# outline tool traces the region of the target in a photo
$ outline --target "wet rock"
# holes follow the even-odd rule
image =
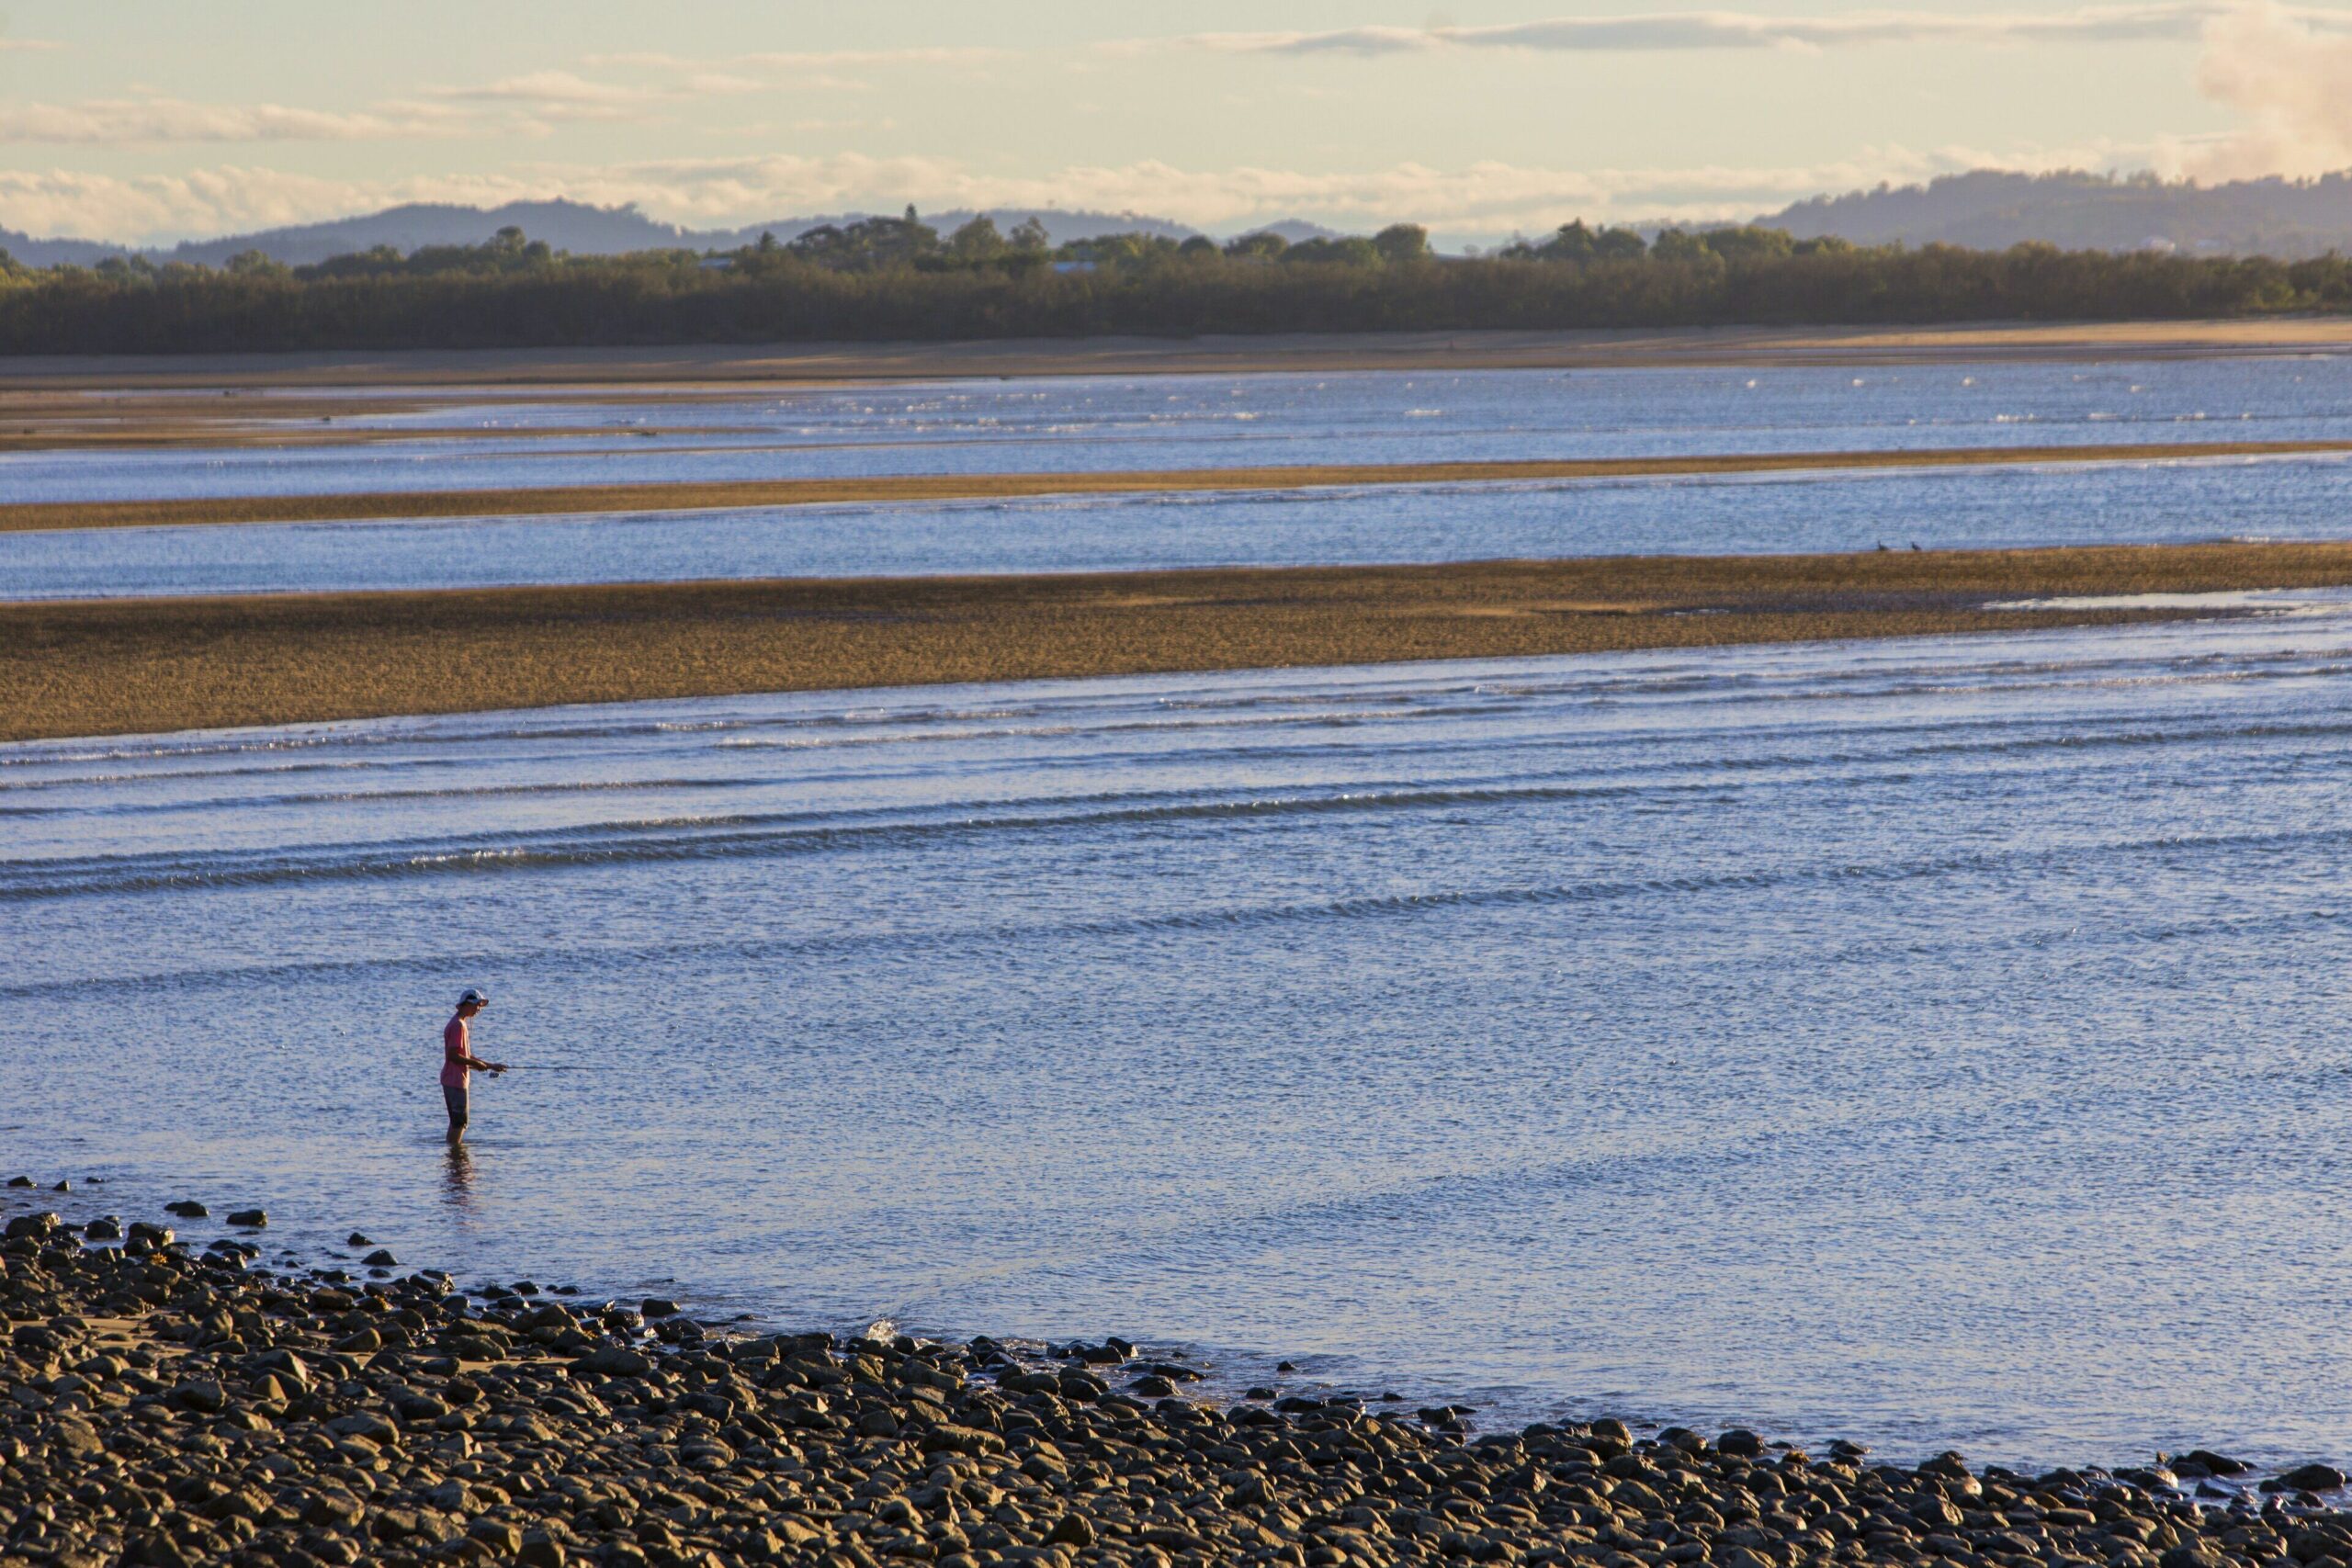
[[[368,1256],[363,1261],[366,1267],[388,1269],[399,1266],[399,1258],[388,1249],[378,1249]]]
[[[2325,1464],[2311,1463],[2290,1470],[2275,1479],[2276,1488],[2283,1490],[2319,1492],[2335,1490],[2345,1486],[2347,1478],[2344,1472]]]
[[[192,1200],[180,1200],[164,1204],[165,1212],[183,1218],[203,1218],[209,1216],[209,1209],[202,1202]]]
[[[33,1179],[28,1176],[19,1175],[9,1179],[6,1184],[11,1189],[29,1189],[35,1185]]]
[[[92,1220],[85,1228],[84,1235],[91,1241],[119,1240],[125,1233],[119,1216],[107,1215]]]
[[[243,1228],[264,1228],[268,1224],[266,1211],[257,1208],[250,1208],[230,1212],[225,1217],[228,1224]]]
[[[641,1316],[648,1320],[657,1320],[673,1317],[680,1312],[679,1304],[673,1301],[662,1298],[647,1298],[641,1303],[639,1310]]]
[[[1719,1436],[1715,1446],[1721,1453],[1736,1457],[1751,1458],[1760,1454],[1764,1447],[1762,1439],[1753,1431],[1743,1428],[1734,1428],[1725,1431]]]

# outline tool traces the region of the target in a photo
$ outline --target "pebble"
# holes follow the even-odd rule
[[[217,1263],[254,1250],[233,1241],[198,1256],[158,1225],[130,1225],[144,1246],[93,1247],[52,1214],[18,1213],[0,1250],[0,1564],[384,1564],[390,1568],[483,1562],[623,1568],[809,1562],[835,1568],[1056,1568],[1507,1564],[1507,1568],[1840,1568],[1847,1563],[1984,1568],[2339,1568],[2352,1562],[2352,1517],[2319,1500],[2346,1484],[2342,1471],[2315,1462],[2268,1479],[2267,1495],[2214,1484],[2248,1468],[2207,1450],[2132,1470],[2017,1473],[1944,1453],[1913,1467],[1868,1462],[1860,1445],[1833,1444],[1817,1459],[1748,1431],[1668,1427],[1641,1439],[1613,1418],[1468,1436],[1459,1404],[1403,1411],[1332,1394],[1227,1406],[1178,1394],[1194,1378],[1173,1361],[1141,1360],[1129,1389],[1114,1392],[1078,1355],[1030,1359],[994,1339],[940,1345],[903,1336],[695,1334],[670,1346],[644,1327],[693,1328],[658,1299],[639,1312],[509,1292],[469,1304],[437,1274],[359,1285]],[[2228,1504],[2204,1508],[2168,1487],[2165,1476]]]

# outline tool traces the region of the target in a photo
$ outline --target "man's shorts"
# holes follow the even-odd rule
[[[466,1087],[444,1085],[443,1091],[448,1114],[452,1122],[461,1123],[468,1120],[469,1112],[469,1089]]]

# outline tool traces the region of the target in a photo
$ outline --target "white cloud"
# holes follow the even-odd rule
[[[686,57],[653,51],[589,55],[582,62],[592,67],[625,65],[679,71],[761,69],[770,71],[831,70],[844,67],[963,64],[1003,58],[1009,52],[1001,49],[978,47],[933,47],[885,50],[855,50],[816,51],[761,51],[716,59]]]
[[[1366,26],[1326,30],[1199,34],[1164,40],[1139,40],[1106,46],[1123,52],[1169,43],[1240,53],[1374,55],[1468,50],[1594,52],[1772,48],[1809,50],[1878,44],[1996,45],[2190,40],[2233,10],[2227,0],[2165,0],[2156,4],[2092,6],[2051,13],[1962,13],[1882,10],[1827,16],[1768,15],[1711,10],[1546,19],[1494,26],[1409,28]],[[2311,27],[2352,28],[2352,12],[2308,6],[2296,8],[2292,17]]]
[[[482,84],[429,89],[426,96],[451,103],[494,106],[546,120],[605,120],[638,118],[675,95],[670,93],[591,80],[562,70],[545,70],[511,76]]]
[[[412,197],[401,185],[378,186],[287,174],[280,171],[229,165],[170,175],[118,176],[63,170],[0,172],[0,225],[44,237],[62,236],[145,241],[234,232],[362,211]],[[415,182],[418,191],[429,187],[436,199],[506,199],[493,184],[458,180]]]
[[[2319,35],[2304,15],[2269,3],[2235,7],[2209,25],[2198,73],[2199,88],[2208,96],[2238,111],[2247,121],[2243,130],[2194,159],[2191,172],[2211,179],[2270,175],[2308,176],[2352,165],[2352,39]]]
[[[0,38],[0,53],[13,52],[49,51],[62,49],[62,45],[57,41],[43,39],[15,39]]]
[[[0,141],[107,145],[162,143],[283,141],[336,141],[447,135],[458,127],[445,115],[419,106],[384,106],[378,111],[345,113],[270,104],[204,104],[165,97],[143,97],[0,106]]]

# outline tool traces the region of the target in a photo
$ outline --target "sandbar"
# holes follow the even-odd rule
[[[2290,457],[2352,454],[2352,439],[2088,445],[1672,456],[1647,457],[1219,468],[1106,472],[933,474],[639,484],[0,504],[0,532],[127,527],[333,522],[379,519],[567,515],[1155,492],[1291,491],[1312,488],[1563,481],[1812,471]]]
[[[2025,599],[2352,586],[2352,544],[2214,545],[1729,558],[1613,558],[1382,567],[1254,569],[1043,576],[783,581],[35,603],[0,606],[0,741],[786,691],[1541,655],[1990,631],[2179,618],[2207,610],[2087,605],[2024,611],[1998,606]]]

